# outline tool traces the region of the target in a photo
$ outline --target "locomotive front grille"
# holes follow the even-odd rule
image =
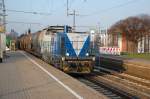
[[[75,73],[90,73],[91,72],[93,68],[91,67],[93,67],[93,63],[94,63],[92,59],[92,57],[87,59],[85,58],[81,59],[77,58],[73,58],[65,59],[64,63],[66,64],[62,67],[65,67],[62,69],[66,72]]]
[[[92,59],[96,57],[65,57],[65,61],[95,61]]]

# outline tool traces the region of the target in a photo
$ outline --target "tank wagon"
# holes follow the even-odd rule
[[[44,60],[67,73],[90,73],[93,69],[93,68],[95,61],[95,57],[92,52],[93,52],[91,46],[91,37],[90,33],[82,32],[72,32],[72,28],[69,26],[51,26],[47,28],[37,32],[31,35],[31,43],[27,43],[29,44],[28,46],[30,50],[33,53],[37,55],[37,54]]]

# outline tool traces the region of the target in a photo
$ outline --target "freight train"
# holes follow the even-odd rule
[[[49,63],[67,73],[90,73],[93,69],[93,68],[95,61],[95,56],[93,52],[93,42],[91,42],[91,35],[90,33],[82,32],[74,32],[72,31],[72,27],[68,26],[50,26],[47,28],[32,34],[31,33],[24,35],[22,35],[19,39],[19,45],[21,49],[28,51],[39,57],[40,57],[45,61]]]

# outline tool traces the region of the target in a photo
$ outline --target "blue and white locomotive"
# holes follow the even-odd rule
[[[93,69],[93,68],[95,61],[95,57],[92,52],[92,46],[90,33],[80,32],[72,32],[72,28],[68,26],[50,26],[48,30],[47,29],[47,34],[51,35],[50,36],[50,41],[48,42],[43,42],[42,46],[43,54],[43,55],[47,61],[48,61],[56,67],[64,71],[64,72],[71,73],[90,73]],[[49,44],[49,48],[47,51],[47,48],[43,47],[45,46],[47,47]]]
[[[93,37],[91,34],[92,33],[84,32],[73,32],[71,27],[69,26],[49,26],[49,27],[35,33],[31,34],[27,34],[23,36],[20,37],[20,43],[21,49],[28,51],[37,56],[42,58],[45,61],[51,64],[67,73],[90,73],[93,69],[93,68],[95,61],[95,56],[93,52],[94,49],[95,51],[94,44],[92,41]]]

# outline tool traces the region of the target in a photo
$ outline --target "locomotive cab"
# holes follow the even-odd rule
[[[90,38],[90,34],[85,32],[68,32],[64,30],[64,32],[55,33],[55,36],[53,36],[52,41],[52,56],[54,56],[53,60],[52,61],[55,66],[61,69],[65,72],[70,73],[90,73],[93,69],[95,61],[95,56],[93,56],[92,51],[93,53],[91,46]],[[59,60],[61,61],[58,61]]]
[[[77,73],[75,72],[80,73],[90,73],[92,71],[95,59],[94,60],[94,56],[91,55],[90,42],[90,35],[87,33],[80,33],[82,32],[78,33],[76,32],[74,33],[66,33],[64,37],[65,39],[64,43],[65,49],[65,54],[64,56],[65,60],[63,62],[63,70],[66,72]]]

